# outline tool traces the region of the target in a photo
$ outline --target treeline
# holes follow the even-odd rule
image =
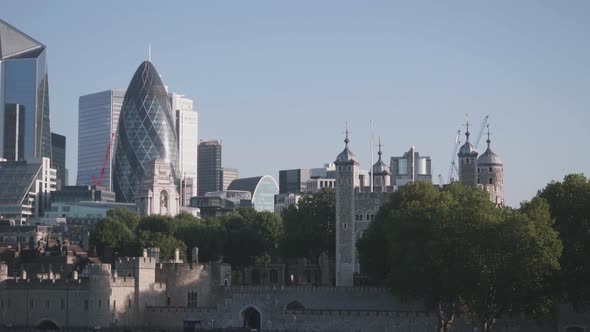
[[[402,188],[391,196],[391,200],[381,208],[374,221],[357,244],[361,268],[375,282],[389,287],[393,293],[407,299],[423,301],[437,312],[440,331],[449,331],[457,314],[471,317],[480,322],[484,332],[493,330],[497,318],[503,315],[526,313],[537,316],[551,313],[557,301],[567,301],[580,309],[590,290],[590,181],[582,175],[567,175],[563,182],[551,182],[528,202],[523,202],[518,209],[495,207],[486,192],[454,183],[441,190],[427,183],[416,183]]]

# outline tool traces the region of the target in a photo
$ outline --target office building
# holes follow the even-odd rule
[[[80,186],[66,186],[52,193],[51,198],[51,203],[52,205],[59,202],[69,202],[67,203],[84,201],[97,202],[116,202],[115,193],[105,190],[105,188],[92,185],[82,185]]]
[[[52,153],[51,161],[52,167],[56,169],[57,173],[56,185],[58,190],[62,188],[67,185],[68,177],[68,172],[66,168],[66,137],[55,133],[51,133]]]
[[[50,204],[50,194],[56,190],[56,170],[50,167],[50,158],[40,158],[33,161],[0,161],[0,217],[24,221],[32,217],[42,217],[46,209],[48,209]]]
[[[306,183],[310,178],[310,169],[293,169],[289,170],[279,170],[279,194],[296,193],[302,193],[306,191]]]
[[[116,89],[103,91],[82,96],[79,99],[78,132],[78,169],[76,185],[95,185],[100,186],[112,191],[113,176],[111,171],[113,163],[114,147],[114,140],[117,130],[119,118],[126,90],[124,89]]]
[[[202,141],[198,147],[198,183],[197,187],[199,196],[203,196],[206,192],[221,191],[222,189],[222,179],[221,175],[222,163],[222,147],[220,142],[216,140],[211,140],[207,141]]]
[[[390,170],[391,168],[391,186],[401,186],[416,181],[422,181],[432,183],[431,164],[431,160],[429,156],[422,156],[414,149],[416,148],[412,146],[408,152],[405,152],[403,156],[391,157]]]
[[[228,187],[228,191],[236,190],[241,191],[247,191],[251,193],[252,197],[252,207],[257,211],[265,211],[274,212],[274,204],[275,196],[280,192],[277,184],[273,177],[267,175],[263,176],[237,179],[233,181]]]
[[[178,187],[178,148],[175,127],[167,92],[156,69],[150,61],[144,61],[136,71],[127,89],[121,110],[114,153],[113,168],[113,188],[118,201],[123,202],[134,203],[139,190],[144,184],[144,176],[149,173],[154,173],[159,165],[156,161],[161,160],[170,165],[165,171],[169,171],[174,183]],[[176,201],[161,202],[168,206],[168,211],[178,211],[178,208],[170,206]],[[170,199],[174,198],[177,194],[169,192],[168,195],[161,195]]]
[[[222,190],[225,192],[233,180],[239,178],[239,172],[237,168],[233,168],[223,167],[222,170]]]
[[[310,169],[310,178],[328,178],[335,179],[336,173],[335,163],[325,163],[323,167]]]
[[[0,138],[0,157],[12,160],[33,160],[44,157],[51,158],[51,142],[46,49],[44,45],[0,19],[0,128],[4,133]]]
[[[178,140],[179,176],[181,180],[181,206],[188,206],[190,202],[190,198],[197,195],[197,181],[198,159],[198,114],[193,108],[193,101],[177,93],[169,93],[170,103],[175,116],[176,133]]]

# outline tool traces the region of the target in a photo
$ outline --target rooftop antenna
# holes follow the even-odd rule
[[[371,159],[369,175],[370,187],[370,192],[373,192],[374,188],[373,177],[373,169],[372,169],[374,161],[374,153],[373,149],[374,143],[374,137],[373,122],[374,121],[370,120],[370,153]]]
[[[151,62],[151,44],[152,43],[148,44],[148,61]]]

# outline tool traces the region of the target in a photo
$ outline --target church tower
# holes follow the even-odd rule
[[[491,143],[489,129],[489,124],[487,127],[487,149],[478,159],[478,184],[481,184],[485,190],[489,193],[491,201],[498,206],[504,205],[503,186],[503,164],[499,156],[492,151],[490,147]]]
[[[478,160],[477,158],[478,154],[474,146],[470,143],[469,138],[470,134],[469,129],[469,115],[467,115],[466,131],[465,133],[466,137],[466,141],[461,147],[458,154],[459,162],[459,181],[465,185],[470,186],[475,186],[477,183],[477,166]]]
[[[389,166],[383,162],[382,157],[381,142],[379,137],[378,152],[378,160],[373,166],[372,172],[373,174],[373,184],[375,192],[386,192],[388,187],[391,185],[391,180],[390,175],[391,175]]]
[[[335,162],[336,170],[336,183],[335,187],[336,197],[336,286],[341,286],[352,287],[354,284],[354,271],[356,256],[356,251],[354,234],[355,198],[355,192],[359,186],[359,164],[357,158],[350,150],[348,146],[348,127],[346,130],[345,147],[343,151],[338,155]]]

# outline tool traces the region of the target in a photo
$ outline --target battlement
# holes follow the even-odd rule
[[[125,277],[111,277],[110,282],[111,287],[134,287],[135,283],[135,278],[133,277],[127,277],[123,276]]]
[[[6,280],[6,289],[11,290],[23,289],[32,290],[49,290],[53,289],[60,290],[72,289],[83,290],[89,290],[89,283],[88,279],[79,279],[75,280],[71,279],[54,279],[50,280],[46,279],[28,279],[14,278],[10,278]]]
[[[116,262],[116,268],[127,269],[137,269],[135,268],[144,269],[154,269],[158,260],[154,257],[121,257]]]
[[[260,293],[288,293],[311,294],[335,294],[358,295],[376,295],[385,294],[389,295],[390,293],[387,289],[376,287],[325,287],[303,286],[226,286],[226,292],[237,294],[243,293],[247,294]]]

